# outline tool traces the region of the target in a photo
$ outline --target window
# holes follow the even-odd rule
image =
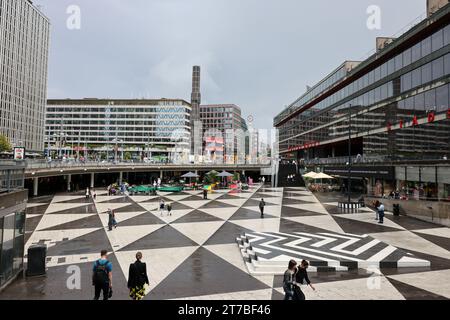
[[[421,77],[421,68],[418,68],[412,71],[412,88],[419,86],[422,84]]]
[[[430,109],[436,106],[436,99],[435,90],[433,89],[434,90],[430,90],[426,92],[425,93],[425,107],[426,109]]]
[[[424,84],[430,82],[432,79],[432,72],[431,63],[427,63],[429,64],[426,64],[421,67],[422,75],[422,83]]]
[[[420,42],[418,43],[412,47],[412,62],[414,62],[420,59],[421,57],[421,44]]]
[[[413,73],[409,72],[401,77],[401,88],[402,92],[403,92],[407,91],[411,89],[411,80],[412,82],[411,75]]]
[[[443,33],[444,31],[444,43],[443,45],[445,46],[450,44],[450,24],[445,27]]]
[[[422,57],[424,57],[430,54],[431,52],[431,37],[428,37],[422,41]]]
[[[437,112],[446,111],[449,107],[449,85],[445,85],[440,87],[436,88],[436,104]]]
[[[396,71],[400,70],[403,66],[403,56],[404,55],[400,54],[395,57],[395,71]]]
[[[446,75],[450,75],[450,53],[444,56],[444,74]]]
[[[432,62],[432,79],[435,80],[443,76],[444,74],[444,63],[443,57],[437,59]]]
[[[407,49],[407,50],[403,52],[403,65],[404,67],[408,66],[411,62],[411,49]]]
[[[433,52],[438,50],[443,47],[443,30],[441,29],[432,35],[432,50]]]
[[[425,109],[425,105],[424,98],[425,98],[423,93],[414,96],[414,109],[420,111],[426,110]]]

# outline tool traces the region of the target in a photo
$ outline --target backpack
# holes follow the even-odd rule
[[[97,260],[96,263],[96,267],[93,276],[93,283],[96,284],[104,284],[109,282],[109,280],[107,266],[109,263],[109,261],[107,261],[102,265],[98,262],[101,260]]]

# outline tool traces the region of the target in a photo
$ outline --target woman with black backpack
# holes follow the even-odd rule
[[[145,284],[149,285],[149,282],[147,274],[146,263],[141,262],[142,256],[142,252],[136,252],[136,260],[134,263],[130,264],[129,271],[128,283],[128,287],[130,291],[129,296],[134,300],[142,300],[145,296]]]

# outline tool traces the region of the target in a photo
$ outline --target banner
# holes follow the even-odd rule
[[[14,150],[14,160],[19,161],[21,161],[25,159],[25,148],[23,147],[15,147]]]

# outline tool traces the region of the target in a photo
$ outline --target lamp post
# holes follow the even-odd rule
[[[351,168],[352,164],[351,153],[351,110],[352,106],[350,103],[349,108],[349,122],[348,129],[349,127],[348,134],[348,202],[350,205],[351,199]]]

